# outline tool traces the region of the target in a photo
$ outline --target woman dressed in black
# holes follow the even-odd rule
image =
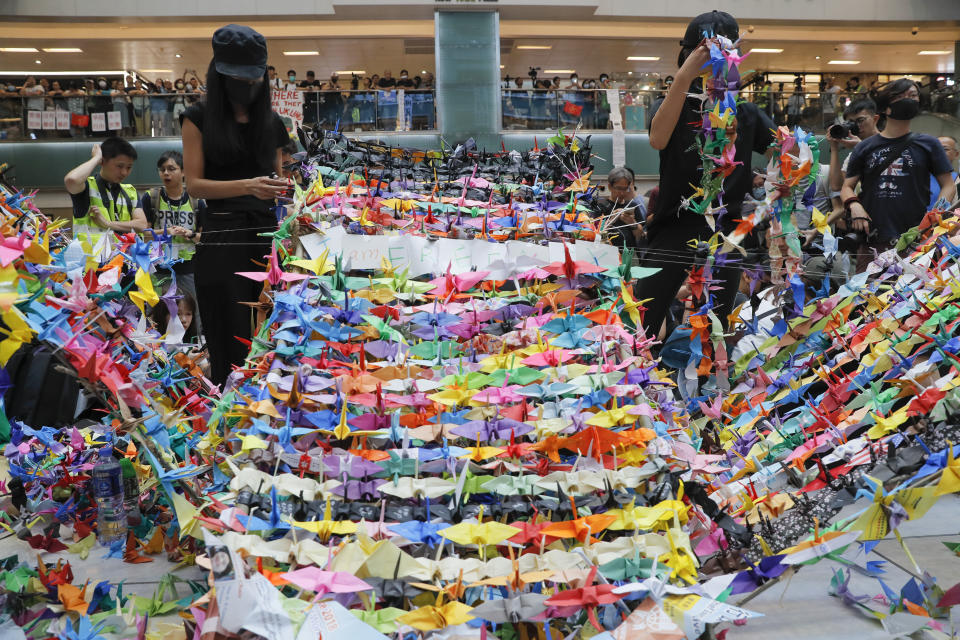
[[[201,221],[203,236],[194,258],[196,289],[200,315],[209,350],[212,382],[222,385],[234,365],[243,364],[249,348],[236,338],[250,339],[252,320],[249,308],[238,303],[258,301],[261,284],[234,274],[239,271],[260,270],[250,261],[261,260],[269,251],[269,240],[258,235],[276,229],[275,199],[287,189],[287,182],[273,177],[281,175],[281,149],[290,140],[281,120],[272,110],[267,75],[267,48],[263,36],[246,26],[229,25],[217,30],[212,39],[214,55],[208,70],[206,102],[188,107],[181,116],[184,168],[188,190],[193,196],[207,200],[206,216]]]

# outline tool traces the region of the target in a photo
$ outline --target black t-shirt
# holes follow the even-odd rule
[[[695,128],[701,120],[700,101],[694,98],[687,98],[667,146],[660,153],[660,171],[659,192],[647,231],[654,233],[665,224],[705,225],[704,215],[680,207],[683,200],[691,196],[701,181],[703,165],[699,152]],[[735,159],[741,162],[724,181],[723,201],[727,209],[723,225],[730,226],[739,217],[743,200],[752,183],[752,153],[764,153],[774,140],[774,123],[754,103],[737,104],[737,131]],[[652,107],[651,120],[664,100],[659,98]]]
[[[951,172],[952,168],[939,141],[930,135],[916,134],[900,155],[878,176],[875,169],[887,161],[892,148],[902,142],[903,137],[891,139],[878,134],[860,142],[850,154],[847,166],[847,176],[858,176],[862,180],[860,200],[871,219],[871,227],[876,229],[878,241],[889,241],[897,238],[908,229],[919,224],[928,207],[930,198],[930,176]]]
[[[311,80],[305,80],[300,82],[299,87],[307,90],[304,95],[304,100],[305,104],[313,104],[317,102],[319,94],[318,92],[321,86],[321,82],[317,80],[309,81]]]
[[[204,178],[225,181],[247,179],[271,174],[271,170],[265,170],[258,163],[253,153],[248,152],[225,158],[204,158]],[[207,199],[207,212],[261,211],[270,209],[273,205],[273,201],[261,200],[253,196],[242,196],[224,199]],[[275,148],[282,148],[289,142],[290,138],[281,119],[276,113],[272,113],[271,131],[267,134],[275,139]],[[203,131],[204,105],[200,104],[188,107],[181,115],[181,124],[184,118],[193,122],[201,132]],[[240,123],[240,131],[246,148],[251,150],[254,144],[253,132],[247,123]]]
[[[404,79],[405,78],[401,78],[396,81],[396,87],[405,89],[414,88],[415,84],[414,81],[408,78]]]
[[[378,87],[382,89],[391,89],[397,86],[397,81],[393,78],[381,78],[378,82]]]

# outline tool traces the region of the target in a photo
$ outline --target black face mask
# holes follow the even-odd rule
[[[920,111],[920,105],[918,100],[904,98],[890,104],[889,109],[890,112],[888,117],[892,119],[908,121],[916,117]]]
[[[229,101],[235,104],[245,106],[250,105],[256,98],[261,89],[259,81],[252,84],[246,81],[228,77],[225,80],[225,90]]]

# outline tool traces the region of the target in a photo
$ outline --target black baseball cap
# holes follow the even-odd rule
[[[732,41],[736,41],[739,37],[739,25],[732,15],[726,12],[716,10],[696,16],[689,24],[683,39],[680,43],[683,47],[696,48],[704,38],[704,32],[725,36]]]
[[[229,24],[217,30],[214,34],[212,39],[215,67],[218,72],[222,74],[247,80],[257,80],[264,76],[267,64],[267,49],[265,40],[263,36],[249,27],[235,24]]]

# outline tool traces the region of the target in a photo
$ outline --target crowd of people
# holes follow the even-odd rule
[[[0,86],[0,115],[27,123],[29,111],[62,111],[70,113],[70,131],[28,130],[35,137],[46,136],[78,137],[92,131],[91,115],[99,113],[120,112],[121,126],[115,133],[122,136],[162,136],[179,135],[179,116],[186,108],[202,99],[205,89],[201,80],[194,71],[186,71],[183,75],[174,79],[157,78],[151,81],[139,75],[128,75],[123,78],[109,78],[102,76],[96,78],[53,80],[28,75],[20,86],[10,82]]]

